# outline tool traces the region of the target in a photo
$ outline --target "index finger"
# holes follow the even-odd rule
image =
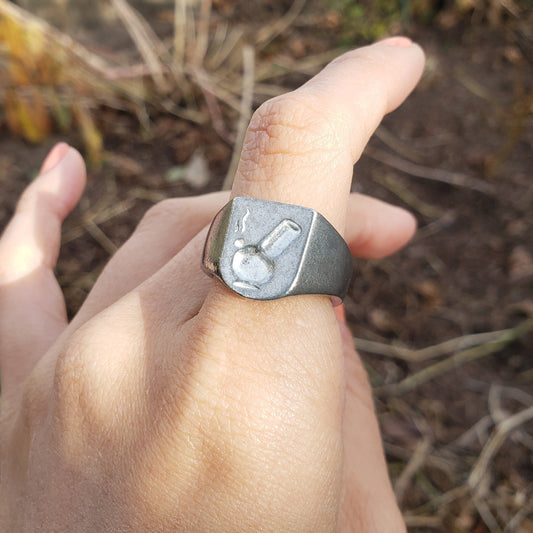
[[[255,113],[249,126],[243,147],[241,159],[233,186],[232,196],[245,196],[300,205],[315,209],[323,215],[342,233],[344,229],[347,204],[354,164],[385,114],[399,106],[416,85],[423,71],[424,55],[421,48],[406,38],[396,37],[342,55],[327,66],[316,76],[297,90],[266,102]]]
[[[358,159],[368,140],[385,114],[400,105],[417,83],[423,70],[424,56],[422,49],[407,38],[397,37],[346,53],[331,63],[307,83],[297,90],[267,102],[256,111],[248,128],[232,192],[232,197],[243,196],[298,205],[314,209],[324,216],[343,234],[354,163]],[[235,304],[242,299],[220,283],[214,283],[212,290],[205,302],[204,310],[212,308],[216,314],[231,303]],[[249,300],[241,302],[249,313],[254,306]],[[280,308],[285,307],[281,300],[276,300]],[[261,305],[259,312],[264,312],[265,306]],[[290,310],[295,303],[291,297]]]

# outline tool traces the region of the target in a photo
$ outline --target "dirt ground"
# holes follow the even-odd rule
[[[526,21],[533,21],[532,14],[525,9],[520,17],[506,16],[500,24],[454,18],[444,12],[430,25],[411,23],[407,33],[423,45],[428,57],[426,73],[417,90],[401,108],[386,118],[355,168],[354,189],[408,208],[418,217],[419,230],[413,241],[402,251],[383,261],[357,261],[352,286],[346,304],[348,319],[376,391],[376,399],[390,470],[410,531],[474,532],[499,531],[533,532],[533,420],[518,414],[533,406],[533,298],[533,150],[533,40]],[[64,244],[57,272],[67,298],[69,313],[75,314],[111,253],[123,243],[147,208],[164,197],[196,194],[220,189],[234,148],[212,128],[160,113],[153,115],[150,135],[145,134],[132,114],[100,106],[96,121],[104,136],[106,155],[102,169],[91,169],[86,195],[64,227]],[[12,136],[3,123],[0,130],[0,229],[7,223],[19,193],[35,174],[48,149],[64,136],[54,135],[41,145],[31,146]],[[331,22],[318,29],[309,21],[321,19],[316,7],[305,10],[268,51],[274,61],[285,55],[293,59],[338,47],[339,21],[326,9]],[[169,178],[168,169],[185,164],[200,147],[204,152],[212,179],[200,190]],[[246,11],[232,12],[228,2],[214,2],[220,13],[246,21],[255,15]],[[278,83],[291,88],[306,79],[307,72],[280,76]],[[272,19],[289,7],[291,2],[277,2],[267,15]],[[235,130],[235,117],[221,106],[229,128]],[[79,134],[71,133],[66,140],[80,146]],[[437,345],[455,337],[460,339],[441,348]],[[254,105],[265,98],[256,95]]]

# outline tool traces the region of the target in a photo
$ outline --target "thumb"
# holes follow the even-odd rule
[[[59,254],[62,221],[77,203],[85,186],[86,172],[81,155],[63,142],[53,148],[44,163],[40,174],[24,191],[19,201],[14,215],[0,240],[0,363],[3,399],[24,380],[40,357],[48,348],[66,325],[65,303],[53,272]]]

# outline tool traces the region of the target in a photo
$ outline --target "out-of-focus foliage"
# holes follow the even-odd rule
[[[127,53],[109,58],[109,54],[100,55],[37,16],[7,0],[0,0],[0,67],[4,91],[0,103],[5,109],[6,122],[12,132],[31,142],[41,142],[55,129],[65,130],[75,126],[83,138],[90,161],[97,164],[101,161],[103,141],[90,109],[105,105],[137,114],[142,124],[147,127],[150,113],[155,110],[176,115],[197,123],[204,123],[214,116],[213,125],[217,130],[218,99],[239,112],[244,50],[248,46],[241,30],[228,24],[222,31],[211,32],[211,0],[178,0],[175,5],[173,45],[163,42],[143,16],[125,0],[112,0],[110,7],[114,15],[110,27],[124,26],[135,47]],[[265,35],[256,38],[264,45],[277,35],[277,24],[270,24]],[[207,101],[207,107],[201,104],[202,94]]]
[[[507,16],[517,17],[525,10],[533,7],[533,0],[374,0],[322,0],[324,7],[337,15],[339,26],[341,43],[349,46],[362,41],[372,41],[383,37],[388,34],[404,31],[414,22],[425,25],[437,24],[441,27],[447,28],[459,23],[488,23],[493,26],[500,24]]]
[[[334,0],[330,1],[325,1],[324,5],[333,11],[339,14],[341,38],[341,44],[350,45],[359,40],[371,41],[379,38],[388,32],[389,28],[393,23],[401,21],[402,7],[397,0],[380,0],[374,1],[368,0],[363,2],[354,0]]]
[[[54,127],[64,131],[71,127],[74,120],[83,138],[90,160],[94,164],[99,164],[101,157],[102,138],[80,96],[89,94],[81,76],[78,75],[67,49],[46,33],[46,26],[33,19],[26,20],[12,15],[8,5],[6,10],[0,5],[0,48],[4,63],[4,85],[5,89],[4,102],[7,125],[12,132],[23,137],[27,141],[37,143],[45,139],[51,132]],[[71,97],[74,93],[78,94],[76,98]]]
[[[51,131],[53,116],[57,111],[58,117],[65,117],[59,122],[68,126],[70,120],[66,119],[66,114],[61,112],[62,105],[58,103],[55,86],[61,83],[61,54],[55,57],[51,56],[45,46],[45,40],[40,27],[28,23],[28,27],[23,27],[10,17],[0,16],[0,40],[6,52],[7,58],[7,84],[5,98],[5,107],[8,126],[14,133],[22,135],[27,141],[38,142],[44,139]],[[56,102],[56,106],[48,106],[47,101],[51,99]]]

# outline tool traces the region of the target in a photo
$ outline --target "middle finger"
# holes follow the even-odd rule
[[[75,329],[132,290],[161,269],[173,257],[180,252],[201,229],[208,224],[229,198],[229,193],[224,191],[191,198],[170,199],[149,210],[133,234],[106,266],[79,312],[71,323],[70,328]],[[414,217],[402,209],[362,194],[352,193],[348,202],[345,238],[353,256],[369,259],[384,257],[394,252],[404,245],[412,236],[416,226]],[[204,300],[209,288],[209,279],[201,275],[195,284],[197,289],[195,298],[191,298],[190,305],[193,315]],[[187,269],[198,273],[199,259],[192,254]],[[188,279],[193,280],[193,274]]]

